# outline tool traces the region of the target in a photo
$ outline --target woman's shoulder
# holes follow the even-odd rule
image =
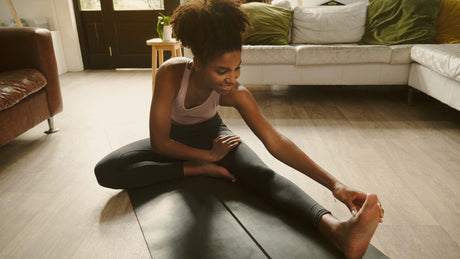
[[[220,99],[220,105],[225,106],[231,106],[235,107],[246,104],[248,100],[251,100],[252,96],[252,95],[248,89],[243,85],[238,84],[238,85],[233,88],[229,94],[221,96]]]
[[[166,91],[173,91],[176,95],[180,88],[180,84],[182,79],[182,75],[184,74],[185,68],[188,64],[191,64],[191,59],[180,57],[175,57],[168,60],[161,65],[156,74],[155,83],[155,88],[167,90],[165,89],[171,89]]]
[[[192,60],[188,58],[180,57],[177,57],[169,59],[160,66],[156,75],[157,79],[161,78],[163,80],[172,80],[176,81],[177,79],[181,79],[183,74],[185,70],[185,66],[192,63],[191,62]]]
[[[192,60],[193,59],[182,57],[175,57],[169,59],[160,66],[159,70],[174,71],[181,70],[181,72],[183,72],[187,64],[191,64]]]

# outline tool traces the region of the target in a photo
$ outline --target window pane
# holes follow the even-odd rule
[[[80,0],[80,4],[81,10],[101,10],[100,0]]]
[[[160,9],[160,10],[164,9],[164,0],[113,0],[114,10],[145,10]]]

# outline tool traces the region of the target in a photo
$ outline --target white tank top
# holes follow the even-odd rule
[[[187,125],[200,123],[212,118],[217,114],[218,110],[220,95],[216,91],[212,91],[206,101],[199,105],[191,108],[187,109],[184,104],[190,78],[193,67],[192,60],[188,60],[186,64],[179,91],[175,99],[172,104],[171,111],[171,120],[176,123],[181,124]]]

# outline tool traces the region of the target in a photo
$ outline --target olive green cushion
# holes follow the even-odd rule
[[[293,11],[263,3],[253,2],[252,3],[242,4],[241,8],[248,13],[252,26],[248,30],[243,40],[245,45],[285,45],[289,44],[289,31],[293,13]]]
[[[388,45],[401,44],[424,43],[428,44],[436,42],[436,24],[441,0],[370,0],[368,10],[365,33],[360,44],[373,44]]]

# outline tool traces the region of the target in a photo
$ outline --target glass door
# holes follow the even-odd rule
[[[157,19],[160,13],[167,15],[171,15],[173,11],[181,2],[181,0],[74,0],[81,47],[84,64],[86,69],[141,68],[147,68],[151,67],[151,49],[145,44],[146,40],[157,37],[156,27]]]

